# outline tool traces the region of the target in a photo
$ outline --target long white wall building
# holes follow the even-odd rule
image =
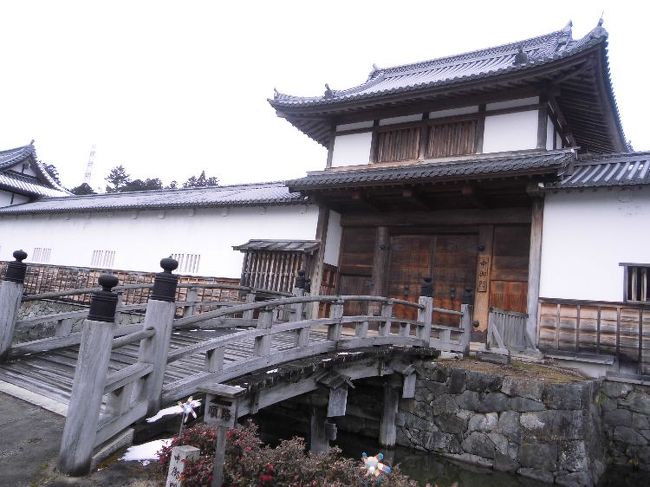
[[[288,239],[305,240],[314,238],[319,209],[299,195],[290,193],[283,183],[256,184],[190,189],[153,191],[42,199],[31,203],[0,208],[0,260],[10,260],[13,251],[22,247],[29,255],[27,261],[60,265],[147,271],[157,271],[160,258],[172,255],[179,261],[179,273],[238,278],[241,273],[243,254],[231,248],[252,239]]]

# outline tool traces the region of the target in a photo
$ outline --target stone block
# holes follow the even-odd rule
[[[635,430],[629,427],[623,426],[619,426],[614,429],[613,438],[614,440],[627,444],[625,445],[642,446],[646,446],[648,442],[645,437]]]
[[[177,446],[172,449],[167,478],[165,486],[168,487],[181,487],[182,484],[180,480],[185,467],[185,463],[187,460],[194,461],[198,460],[200,455],[200,449],[189,445],[183,445],[181,446]]]
[[[563,442],[559,444],[558,459],[558,468],[562,470],[566,470],[570,472],[588,471],[589,467],[589,459],[587,453],[587,449],[584,441],[573,441],[569,442]]]
[[[479,456],[464,452],[456,454],[445,454],[444,456],[451,459],[457,460],[457,461],[482,467],[491,468],[493,467],[493,461],[489,459]]]
[[[632,413],[632,427],[636,429],[650,429],[650,417],[639,413]]]
[[[505,411],[500,414],[498,422],[497,431],[511,440],[518,442],[520,441],[521,432],[520,425],[520,416],[518,412],[512,411]]]
[[[569,384],[546,384],[543,391],[542,400],[545,405],[550,409],[558,409],[562,410],[581,409],[587,406],[590,402],[590,393],[591,389],[589,383],[573,383]]]
[[[505,394],[498,392],[492,392],[485,395],[481,400],[478,406],[477,411],[482,413],[489,412],[499,412],[504,411],[509,409],[509,398]]]
[[[424,389],[429,393],[433,394],[434,397],[449,393],[449,387],[444,383],[432,381],[429,381],[424,381]]]
[[[490,352],[479,351],[476,355],[476,358],[481,361],[492,363],[500,365],[509,365],[511,362],[511,358],[509,354],[502,354]]]
[[[448,383],[449,393],[454,394],[459,394],[463,392],[465,388],[466,374],[464,370],[460,369],[452,369]]]
[[[425,440],[424,446],[427,450],[444,453],[459,453],[462,451],[455,435],[449,433],[439,432],[430,432],[425,435],[426,442]]]
[[[530,468],[522,467],[517,470],[517,473],[522,476],[543,482],[551,484],[554,482],[554,478],[553,474],[547,471]]]
[[[466,390],[461,394],[455,397],[455,401],[458,407],[465,410],[474,411],[478,409],[480,402],[480,397],[478,392]]]
[[[502,384],[501,391],[505,394],[512,397],[516,396],[537,401],[541,400],[544,389],[544,383],[536,380],[526,379],[511,377],[505,377]]]
[[[650,416],[650,388],[645,392],[635,391],[628,394],[626,398],[619,401],[619,404],[635,412]]]
[[[632,426],[632,414],[630,411],[623,409],[617,409],[612,411],[607,411],[603,413],[603,420],[606,425],[615,427],[618,426]]]
[[[495,450],[495,455],[493,467],[496,471],[509,472],[513,472],[517,470],[520,466],[516,459],[512,459],[509,455],[505,455]]]
[[[487,414],[476,414],[470,418],[467,428],[469,432],[478,431],[485,432],[489,432],[493,431],[497,428],[498,422],[498,417],[497,413],[489,413]]]
[[[544,441],[554,441],[577,440],[584,439],[585,430],[584,423],[584,418],[581,411],[569,411],[548,410],[538,412],[522,413],[520,417],[522,440],[533,439]]]
[[[543,403],[527,398],[518,397],[514,397],[510,399],[510,406],[512,410],[519,412],[524,412],[541,411],[547,409]]]
[[[606,397],[605,399],[600,402],[601,409],[604,411],[610,411],[618,409],[618,400]]]
[[[479,432],[473,432],[462,442],[461,447],[465,452],[489,459],[494,459],[495,455],[495,446],[494,444],[487,434]]]
[[[448,433],[453,433],[460,434],[465,432],[467,428],[468,421],[458,414],[443,414],[435,417],[435,424],[438,426],[439,430]]]
[[[605,380],[601,385],[601,391],[606,395],[611,398],[616,399],[625,397],[627,394],[633,390],[633,386],[629,384],[618,382],[609,381]]]
[[[459,406],[451,395],[446,394],[441,396],[434,398],[430,405],[431,405],[432,415],[448,414],[454,414],[459,411]]]
[[[503,380],[501,377],[476,371],[468,371],[466,377],[466,389],[477,392],[492,392],[500,390]]]
[[[526,467],[549,471],[554,471],[557,466],[557,444],[553,443],[525,442],[520,446],[519,455],[519,461],[522,467]]]
[[[507,456],[510,452],[510,448],[509,450],[510,443],[507,438],[503,435],[499,433],[492,432],[487,434],[495,447],[495,453],[499,453]],[[515,451],[513,458],[517,458],[517,455]]]

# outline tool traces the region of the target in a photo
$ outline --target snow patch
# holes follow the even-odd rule
[[[182,414],[183,410],[181,406],[177,405],[176,406],[172,406],[161,410],[156,413],[157,414],[145,420],[150,423],[157,421],[163,417],[169,415],[173,415]],[[193,400],[191,404],[192,408],[196,408],[200,406],[202,400]]]
[[[120,461],[139,461],[145,466],[149,464],[150,462],[158,459],[157,452],[159,451],[164,447],[169,445],[172,439],[161,439],[138,445],[132,446],[127,449],[125,453],[120,459]]]
[[[279,369],[275,368],[277,369],[273,369],[266,371],[266,374],[272,374],[278,372]]]

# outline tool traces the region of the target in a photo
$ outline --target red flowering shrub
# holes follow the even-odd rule
[[[296,437],[282,442],[275,448],[264,446],[259,438],[257,426],[250,422],[243,426],[239,426],[228,431],[224,472],[226,487],[342,487],[359,486],[412,487],[418,485],[396,469],[389,475],[381,477],[379,481],[365,477],[365,471],[360,460],[342,458],[339,448],[332,448],[321,454],[311,454],[306,452],[304,439]],[[198,425],[184,430],[181,437],[174,437],[169,445],[158,452],[159,462],[166,474],[172,447],[187,443],[200,449],[200,459],[194,462],[187,462],[181,479],[185,487],[202,487],[210,485],[212,473],[215,438],[215,430],[205,425]]]

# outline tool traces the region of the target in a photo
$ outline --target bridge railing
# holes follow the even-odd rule
[[[4,320],[8,324],[0,329],[0,358],[47,351],[79,344],[81,340],[81,334],[78,330],[83,320],[87,318],[89,310],[87,306],[93,293],[100,291],[100,287],[86,287],[33,294],[24,294],[25,283],[7,284],[21,290],[17,295],[22,297],[18,303],[7,303],[12,310],[10,319],[5,305],[0,302],[0,313],[5,313]],[[287,293],[256,289],[244,286],[217,282],[181,282],[177,287],[175,297],[176,308],[174,313],[178,317],[189,317],[208,311],[238,304],[287,296]],[[124,335],[138,328],[129,323],[141,322],[154,283],[117,285],[114,290],[118,295],[117,314],[117,322],[124,325],[117,330],[115,334]],[[81,309],[45,314],[19,319],[19,307],[26,303],[33,303],[40,301],[81,305]],[[7,264],[8,269],[16,264],[25,265],[21,261]],[[29,274],[29,268],[24,267],[25,273]],[[189,276],[180,276],[187,280]],[[31,339],[35,335],[39,338]],[[149,273],[138,273],[144,275]]]

